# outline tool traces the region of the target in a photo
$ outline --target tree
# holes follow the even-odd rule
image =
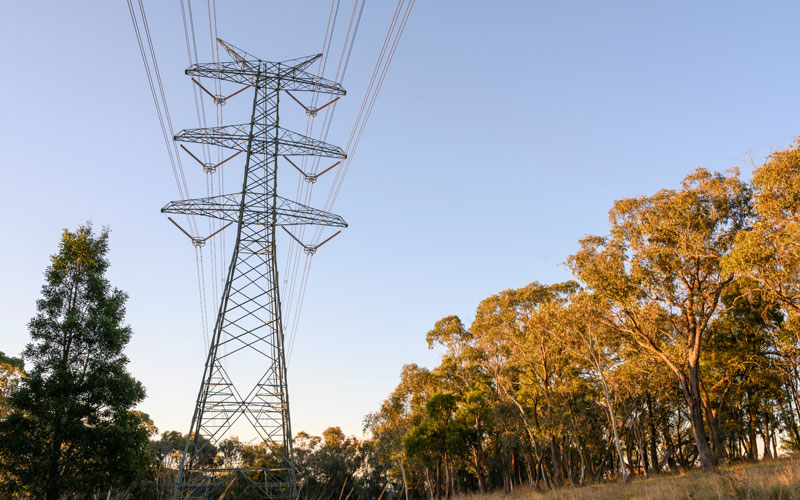
[[[460,453],[464,448],[466,431],[456,418],[457,402],[454,394],[443,392],[432,395],[426,403],[424,416],[416,425],[412,426],[403,440],[406,451],[410,457],[416,458],[430,466],[436,471],[435,496],[441,500],[442,494],[440,487],[440,470],[444,469],[445,476],[444,487],[444,496],[449,499],[453,493],[453,480],[448,462],[452,457]]]
[[[737,235],[734,251],[723,261],[726,269],[744,274],[761,285],[778,299],[789,310],[790,316],[800,315],[800,138],[796,138],[793,147],[773,153],[764,164],[755,170],[752,180],[754,208],[758,216],[754,225]]]
[[[31,339],[22,356],[30,365],[30,370],[9,398],[9,414],[0,421],[0,467],[7,472],[1,487],[7,492],[55,500],[69,493],[84,495],[129,485],[142,473],[147,464],[148,426],[145,416],[131,409],[145,397],[144,387],[125,370],[128,360],[122,352],[133,332],[124,324],[126,293],[110,286],[105,276],[108,266],[108,229],[103,229],[97,236],[88,224],[72,232],[64,229],[58,253],[52,256],[35,316],[28,325]]]
[[[7,356],[0,350],[0,418],[5,417],[9,410],[7,400],[10,394],[14,392],[18,386],[20,380],[24,374],[24,363],[21,359]]]
[[[375,498],[384,484],[384,471],[381,467],[375,468],[375,461],[369,461],[371,450],[367,442],[360,441],[354,437],[347,437],[339,427],[329,427],[323,431],[322,436],[312,436],[304,432],[298,433],[294,440],[295,459],[298,478],[301,485],[301,497],[310,499],[327,498],[355,499],[360,498]]]
[[[562,460],[569,451],[563,448],[564,428],[569,425],[569,411],[565,411],[578,387],[572,383],[575,379],[575,365],[556,339],[562,334],[560,320],[571,296],[578,290],[577,282],[569,282],[546,285],[535,282],[516,290],[507,290],[484,300],[479,306],[471,330],[495,367],[490,369],[497,385],[500,398],[510,401],[517,408],[538,461],[542,463],[544,447],[549,448],[552,472],[543,471],[546,482],[560,485],[565,475],[572,483],[573,479]]]
[[[783,359],[781,365],[786,374],[791,399],[788,403],[790,419],[789,426],[793,434],[793,441],[800,447],[800,436],[794,419],[800,418],[800,138],[796,138],[792,147],[771,154],[764,163],[755,170],[753,176],[754,206],[757,216],[752,228],[741,232],[737,237],[734,250],[722,263],[727,269],[742,274],[758,285],[751,287],[751,292],[768,294],[781,305],[786,319],[780,334],[779,348]]]
[[[707,470],[715,468],[716,461],[708,445],[700,386],[700,360],[706,329],[719,312],[721,296],[734,279],[734,274],[723,269],[720,261],[730,253],[737,233],[749,224],[751,218],[750,191],[734,171],[730,177],[698,169],[684,179],[681,190],[663,190],[650,197],[629,198],[616,202],[610,213],[611,232],[608,237],[589,236],[581,241],[581,249],[568,259],[568,264],[579,279],[610,305],[604,320],[674,373],[688,405],[693,434],[702,467]]]
[[[165,499],[170,490],[169,484],[175,480],[173,474],[183,448],[181,445],[185,443],[184,436],[176,431],[165,431],[158,440],[151,440],[148,445],[149,469],[146,480],[140,485],[140,489],[147,493],[139,495],[159,500]]]
[[[615,410],[614,379],[614,371],[622,362],[619,356],[618,339],[615,332],[598,320],[600,313],[596,298],[588,293],[582,292],[572,299],[570,306],[563,311],[561,345],[584,365],[585,372],[584,377],[598,386],[602,399],[604,412],[608,418],[620,467],[620,480],[627,483],[629,475],[620,442],[618,418]]]
[[[405,437],[413,426],[425,419],[427,414],[426,403],[434,395],[441,392],[441,382],[435,374],[415,364],[404,365],[400,375],[400,383],[382,404],[380,410],[365,417],[365,429],[370,431],[373,437],[373,446],[378,459],[387,471],[387,475],[402,485],[405,498],[411,498],[427,492],[428,496],[433,497],[437,471],[432,471],[429,463],[409,456],[404,441]]]
[[[495,405],[492,396],[493,389],[490,378],[486,375],[483,365],[485,360],[483,352],[475,346],[475,338],[457,316],[448,316],[437,322],[432,330],[427,333],[426,339],[430,349],[437,343],[448,349],[435,371],[447,391],[456,397],[457,408],[455,418],[462,433],[463,440],[470,452],[473,472],[478,484],[478,491],[485,494],[485,470],[486,466],[485,437],[490,423],[492,410]]]

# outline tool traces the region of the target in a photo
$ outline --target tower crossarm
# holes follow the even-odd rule
[[[234,222],[239,220],[239,214],[242,209],[241,193],[176,201],[169,203],[161,209],[161,213],[175,214],[198,215],[205,216],[221,220]],[[308,225],[316,225],[336,227],[347,227],[345,220],[337,215],[310,207],[286,198],[276,196],[276,201],[274,213],[275,225],[279,226]],[[246,205],[243,212],[243,223],[263,225],[270,225],[273,221],[273,213],[269,206],[269,195],[263,194],[248,193]]]
[[[348,157],[341,148],[329,144],[303,135],[281,127],[278,127],[278,143],[279,147],[278,154],[287,155],[310,155],[321,156],[331,158],[344,159]]]
[[[241,49],[218,38],[218,42],[234,60],[228,63],[197,64],[186,70],[187,74],[223,79],[238,83],[251,84],[255,82],[256,77],[260,76],[267,88],[279,90],[311,91],[345,96],[346,92],[339,83],[304,71],[313,63],[321,58],[323,54],[314,54],[309,56],[277,62],[264,61]]]
[[[263,76],[263,82],[267,87],[278,90],[301,91],[309,91],[342,96],[347,94],[339,83],[312,74],[284,64],[256,60],[246,62],[245,66],[232,62],[207,63],[195,64],[184,71],[187,75],[204,78],[213,78],[249,86],[255,82],[260,68]]]
[[[293,225],[315,225],[346,228],[348,225],[341,216],[307,206],[292,200],[278,196],[276,206],[278,217],[276,225],[284,226]]]
[[[257,69],[258,61],[252,61],[255,65],[252,70],[246,67],[244,69],[239,63],[231,62],[207,63],[194,64],[185,70],[186,75],[204,78],[213,78],[245,85],[250,85],[255,82],[257,75]]]
[[[271,153],[277,140],[278,154],[285,155],[313,155],[332,158],[345,159],[346,155],[341,148],[280,127],[277,130],[277,138],[265,134],[262,126],[256,125],[253,131],[253,137],[251,151],[255,153]],[[219,127],[188,129],[179,132],[173,139],[182,142],[210,144],[240,151],[247,151],[251,132],[251,124],[238,124]]]
[[[217,42],[226,50],[233,60],[243,67],[252,66],[253,61],[265,63],[266,62],[242,49],[237,47],[230,43],[217,38]],[[288,60],[284,60],[281,64],[287,67],[293,68],[299,71],[303,70],[322,57],[322,54],[314,54],[312,55]],[[267,63],[270,64],[280,64],[278,63]]]
[[[239,216],[241,209],[241,193],[230,194],[208,197],[174,201],[170,202],[161,209],[161,213],[172,214],[199,215],[213,218],[225,221],[238,222]]]

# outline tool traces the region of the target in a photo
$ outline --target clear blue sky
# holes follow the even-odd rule
[[[374,410],[395,386],[403,363],[435,364],[439,355],[426,349],[425,334],[442,316],[457,314],[469,322],[480,299],[503,289],[570,277],[561,264],[585,234],[606,232],[608,208],[614,200],[676,186],[696,166],[719,170],[738,165],[749,179],[748,156],[758,161],[800,133],[798,2],[503,2],[418,0],[334,211],[346,217],[351,227],[316,255],[289,373],[293,428],[317,434],[330,424],[360,434],[363,415]],[[4,70],[0,83],[0,142],[5,215],[0,250],[0,349],[15,356],[23,349],[49,255],[56,250],[60,231],[88,220],[112,227],[110,279],[130,295],[128,319],[135,333],[128,349],[131,372],[145,384],[149,396],[141,406],[161,429],[187,431],[201,371],[203,352],[193,248],[158,211],[166,202],[178,198],[124,1],[7,2],[0,20]],[[319,52],[330,2],[218,1],[220,36],[266,59],[283,59]],[[144,0],[175,129],[196,126],[178,1]],[[344,146],[395,3],[369,0],[344,85],[348,90],[328,141]],[[203,174],[187,158],[185,166],[192,195],[203,195]],[[292,195],[297,177],[284,173],[288,194]],[[312,203],[323,204],[326,185]]]

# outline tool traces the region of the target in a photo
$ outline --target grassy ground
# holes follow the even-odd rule
[[[760,464],[738,465],[721,468],[718,473],[705,474],[698,471],[673,475],[664,474],[650,479],[636,479],[627,484],[610,483],[574,488],[564,488],[546,493],[517,489],[509,495],[501,493],[460,497],[464,500],[608,500],[659,500],[678,499],[701,500],[737,499],[746,500],[800,500],[800,460],[779,460]]]

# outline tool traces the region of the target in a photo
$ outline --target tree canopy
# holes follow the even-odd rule
[[[73,231],[63,231],[58,252],[51,257],[35,316],[28,325],[31,339],[22,356],[30,367],[7,399],[8,411],[0,421],[0,464],[3,470],[2,487],[6,492],[56,500],[66,494],[81,497],[129,484],[138,477],[146,465],[146,449],[149,433],[144,415],[133,411],[133,407],[145,397],[144,387],[126,371],[128,360],[122,351],[133,333],[124,323],[126,294],[110,285],[105,275],[108,268],[108,229],[95,234],[90,224]]]

